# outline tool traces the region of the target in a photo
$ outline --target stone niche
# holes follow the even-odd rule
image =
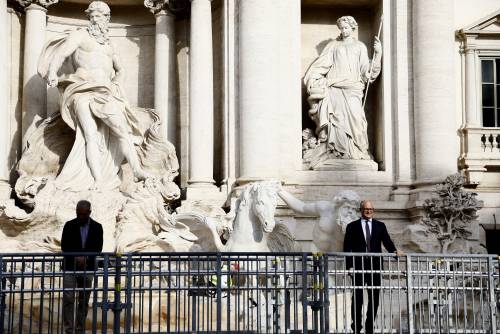
[[[306,72],[328,43],[333,40],[340,34],[336,22],[339,17],[347,15],[354,17],[358,24],[358,28],[355,32],[355,36],[367,46],[369,59],[373,53],[373,44],[374,38],[377,34],[383,10],[385,1],[381,0],[302,0],[301,45],[301,71],[303,79]],[[384,116],[385,110],[390,110],[384,103],[383,87],[387,77],[385,69],[386,64],[385,57],[390,58],[389,46],[390,38],[384,38],[384,31],[390,31],[382,28],[380,39],[383,47],[382,54],[382,72],[374,83],[370,84],[365,110],[368,126],[368,138],[370,145],[370,152],[378,166],[378,171],[386,171],[386,163],[388,159],[386,152],[389,148],[385,139],[385,133],[389,130],[385,124]],[[308,128],[315,129],[315,124],[308,115],[309,105],[307,100],[308,96],[304,83],[302,81],[302,129]],[[385,25],[391,22],[384,22]]]

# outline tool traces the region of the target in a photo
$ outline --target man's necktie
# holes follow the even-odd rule
[[[371,250],[371,234],[370,230],[369,223],[366,219],[365,221],[365,226],[366,238],[367,252],[370,252]]]

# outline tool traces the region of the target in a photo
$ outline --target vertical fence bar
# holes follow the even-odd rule
[[[329,316],[330,312],[329,311],[330,307],[329,296],[329,270],[328,263],[329,259],[328,254],[324,254],[322,255],[323,265],[323,296],[324,294],[323,301],[324,323],[324,328],[322,328],[322,333],[330,333],[329,326]]]
[[[104,265],[102,284],[103,284],[102,293],[102,301],[101,305],[102,323],[101,328],[102,326],[102,334],[106,334],[107,332],[107,326],[108,304],[108,297],[109,277],[109,273],[110,259],[108,254],[107,253],[104,257],[104,262],[103,267]]]
[[[307,300],[307,256],[304,252],[302,255],[302,294],[301,298],[302,306],[303,328],[303,332],[306,333],[308,332],[308,328],[307,309],[308,305]]]
[[[4,262],[4,258],[0,254],[0,333],[4,334],[3,333],[5,316],[6,306],[5,298],[6,300],[6,294],[4,290],[6,286],[6,280],[4,276],[4,272],[6,272],[6,265]]]
[[[125,290],[126,297],[125,302],[127,306],[125,312],[125,322],[124,320],[125,328],[125,332],[126,334],[130,333],[131,329],[132,307],[132,269],[133,271],[132,262],[132,255],[127,255],[126,274],[126,292]]]
[[[116,254],[115,261],[115,272],[114,293],[114,297],[113,312],[114,314],[113,331],[114,334],[120,334],[120,327],[121,305],[121,254]]]
[[[408,319],[408,334],[412,334],[414,333],[413,316],[413,293],[412,274],[411,259],[412,259],[410,255],[407,255],[406,258],[407,263],[406,268],[407,273],[406,274],[407,279],[406,280],[407,297]]]
[[[497,306],[496,303],[496,299],[494,279],[494,272],[495,270],[493,262],[493,258],[494,257],[490,256],[487,261],[488,261],[488,283],[490,306],[490,313],[491,331],[492,333],[496,333],[497,329],[496,328],[496,318],[497,314],[496,310]]]
[[[222,293],[221,283],[222,277],[222,264],[221,253],[219,252],[217,253],[216,262],[216,273],[217,281],[216,288],[217,310],[216,315],[217,325],[216,323],[217,332],[221,333],[222,327],[222,307],[221,303]]]

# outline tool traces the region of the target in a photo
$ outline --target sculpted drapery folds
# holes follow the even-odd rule
[[[40,75],[45,78],[51,87],[58,87],[61,93],[60,104],[61,115],[66,124],[76,132],[75,142],[63,168],[56,180],[59,187],[76,191],[87,189],[115,189],[120,185],[119,170],[124,159],[128,161],[137,180],[149,177],[141,167],[135,147],[141,141],[141,134],[137,126],[137,121],[126,100],[120,85],[123,69],[118,56],[109,41],[108,34],[108,25],[110,18],[110,8],[102,1],[93,1],[86,11],[90,23],[86,29],[80,29],[53,39],[46,44],[41,56],[38,70]]]
[[[308,100],[311,106],[309,114],[316,124],[316,133],[320,143],[326,143],[329,151],[333,152],[335,158],[348,159],[371,159],[367,134],[367,123],[363,107],[363,91],[367,82],[375,80],[379,75],[381,68],[381,43],[375,36],[373,63],[369,60],[366,46],[352,35],[358,25],[352,16],[343,16],[336,21],[341,33],[337,38],[328,44],[306,73],[304,80],[309,96]]]

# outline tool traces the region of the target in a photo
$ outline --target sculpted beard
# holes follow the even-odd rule
[[[353,214],[342,214],[340,210],[336,222],[342,229],[342,232],[345,234],[347,226],[349,223],[357,219],[357,216]]]
[[[97,42],[101,44],[105,44],[108,40],[108,22],[106,21],[102,21],[98,22],[94,22],[96,23],[89,22],[87,29],[90,35],[94,37],[97,41]]]

